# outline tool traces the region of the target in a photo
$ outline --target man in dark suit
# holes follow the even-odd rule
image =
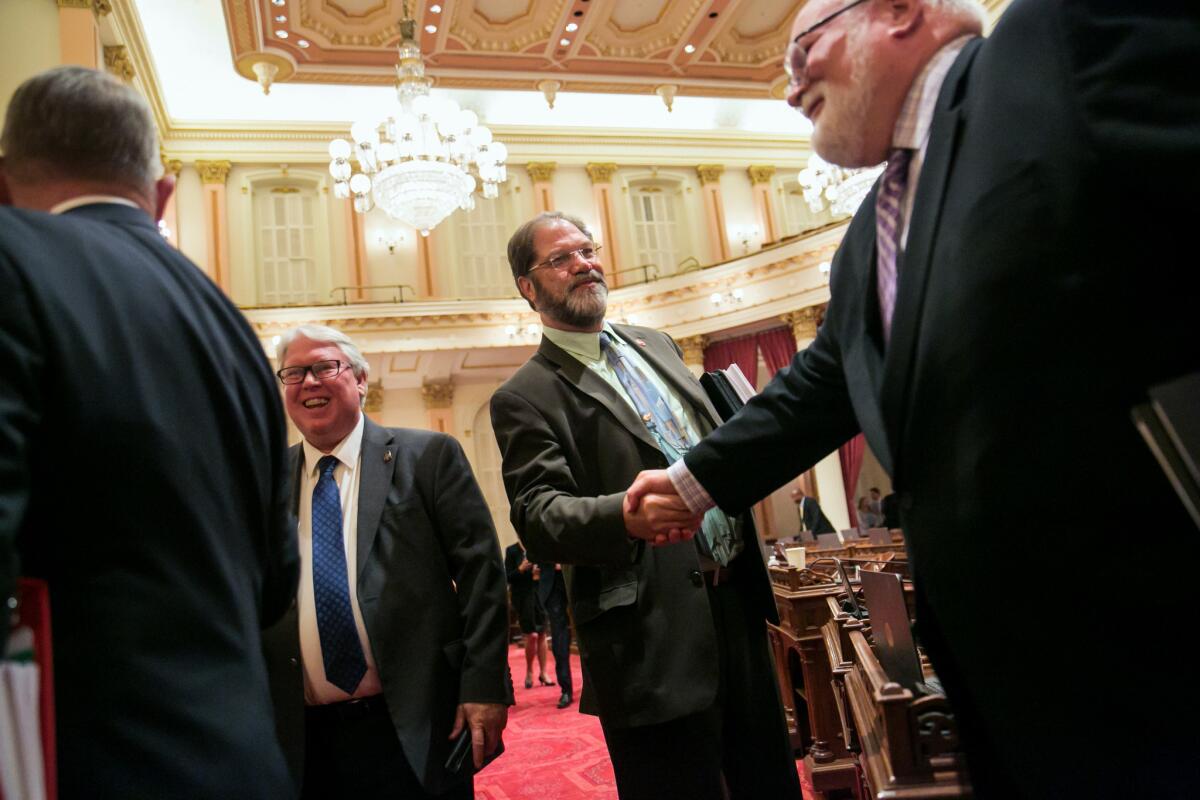
[[[1200,368],[1194,305],[1200,286],[1195,254],[1196,201],[1178,201],[1164,186],[1200,184],[1200,28],[1192,5],[1014,0],[988,40],[978,38],[980,9],[970,2],[812,0],[799,11],[793,32],[788,101],[814,121],[813,146],[828,160],[850,167],[888,161],[888,169],[858,211],[833,262],[830,311],[815,340],[742,413],[690,452],[670,476],[648,474],[630,494],[676,486],[696,511],[713,501],[729,511],[741,510],[861,430],[894,480],[916,585],[918,631],[952,701],[977,793],[983,797],[1184,797],[1196,791],[1195,701],[1171,682],[1147,678],[1152,644],[1178,639],[1177,610],[1195,605],[1186,581],[1165,581],[1128,590],[1127,520],[1155,520],[1155,530],[1189,531],[1189,521],[1129,418],[1149,387]],[[1063,497],[1104,496],[1105,514],[1083,520]],[[1015,539],[1037,547],[1009,570],[996,564]],[[1117,318],[1126,336],[1098,336]],[[1113,644],[1115,631],[1137,631],[1135,639]],[[1153,268],[1134,279],[1129,269],[1149,261]]]
[[[596,246],[583,222],[557,212],[537,216],[511,237],[507,253],[518,289],[541,316],[544,337],[535,356],[494,394],[491,407],[514,527],[534,560],[562,563],[585,677],[580,711],[599,715],[622,799],[671,797],[722,798],[722,777],[735,798],[800,797],[766,638],[765,621],[777,616],[758,541],[751,524],[716,513],[706,516],[698,539],[707,542],[703,553],[692,542],[656,548],[647,543],[700,523],[677,498],[649,498],[636,514],[623,510],[623,490],[642,468],[661,466],[718,423],[716,414],[670,337],[651,329],[605,323],[607,291]],[[659,528],[647,525],[646,509],[674,511]]]
[[[550,622],[552,651],[555,664],[556,677],[562,693],[557,706],[560,710],[566,708],[573,702],[573,677],[571,672],[570,657],[571,633],[566,585],[561,564],[549,562],[539,565],[539,578],[537,586],[538,598]]]
[[[22,83],[9,103],[4,128],[0,196],[27,210],[0,208],[0,542],[0,601],[8,597],[16,570],[48,581],[52,616],[59,796],[66,798],[191,797],[284,798],[292,794],[282,753],[274,735],[259,627],[280,617],[294,593],[298,565],[294,530],[286,513],[285,420],[262,347],[238,310],[198,269],[161,237],[154,221],[172,186],[161,179],[156,133],[146,101],[109,74],[63,66]]]
[[[813,534],[834,533],[835,529],[824,514],[817,500],[807,495],[801,486],[797,485],[792,488],[791,496],[796,505],[799,519],[802,529],[812,532]]]
[[[507,665],[507,610],[505,576],[491,516],[459,443],[443,433],[377,426],[361,412],[367,389],[367,363],[349,337],[326,326],[304,325],[285,333],[276,347],[287,412],[304,438],[291,449],[292,509],[299,517],[301,575],[296,605],[267,636],[268,661],[282,742],[304,798],[470,798],[473,794],[473,773],[497,747],[512,696]],[[470,734],[472,752],[458,772],[445,769],[452,745],[463,730]]]

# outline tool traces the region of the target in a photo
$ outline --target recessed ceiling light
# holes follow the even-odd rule
[[[577,23],[571,22],[564,27],[567,32],[572,32],[577,31],[578,27]]]
[[[689,43],[684,48],[684,52],[690,54],[696,50],[695,46]]]
[[[276,31],[276,36],[282,39],[286,39],[289,37],[289,33],[285,30]]]
[[[426,25],[424,29],[426,32],[431,34],[436,33],[437,29],[437,25],[430,24]]]
[[[273,19],[278,23],[282,23],[287,21],[286,15],[278,15]]]
[[[309,41],[304,39],[297,40],[297,45],[302,48],[308,48],[310,45]]]
[[[283,6],[286,4],[286,0],[272,0],[273,5],[278,6]]]
[[[435,4],[435,5],[430,6],[430,12],[436,14],[440,14],[442,9],[440,5]]]

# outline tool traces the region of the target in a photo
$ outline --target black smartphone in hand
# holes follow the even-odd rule
[[[467,755],[471,753],[472,747],[471,730],[469,726],[464,726],[464,729],[456,740],[444,765],[446,771],[452,774],[458,773],[462,768]]]

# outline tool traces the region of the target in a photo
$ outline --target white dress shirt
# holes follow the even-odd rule
[[[127,198],[116,196],[95,194],[97,195],[84,195],[72,198],[59,203],[48,210],[50,214],[61,214],[78,207],[94,204],[104,203],[124,205],[135,208],[141,208],[135,203]]]
[[[344,701],[352,697],[343,691],[326,680],[315,609],[312,561],[312,496],[319,477],[317,464],[324,454],[305,440],[302,444],[303,460],[300,483],[298,533],[301,562],[301,573],[297,596],[301,652],[306,703],[313,705]],[[343,520],[343,537],[351,609],[366,662],[367,669],[353,696],[362,697],[380,694],[382,686],[370,647],[357,596],[357,525],[358,501],[361,473],[361,446],[365,423],[362,414],[352,432],[328,454],[337,458],[340,463],[335,467],[333,476],[338,486]]]

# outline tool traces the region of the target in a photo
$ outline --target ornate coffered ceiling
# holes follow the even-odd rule
[[[665,91],[682,96],[761,98],[782,94],[782,62],[790,21],[804,0],[446,0],[410,0],[421,34],[421,47],[430,74],[440,88],[547,90],[546,80],[557,91],[651,94]],[[399,39],[404,0],[222,0],[234,65],[242,76],[255,81],[254,63],[266,62],[277,68],[274,82],[388,85],[394,82],[395,46]]]

